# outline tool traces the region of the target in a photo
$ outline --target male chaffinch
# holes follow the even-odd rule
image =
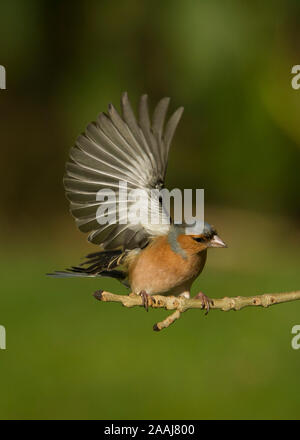
[[[183,111],[182,107],[178,108],[164,125],[170,98],[162,98],[155,108],[151,125],[148,108],[147,95],[141,96],[139,106],[139,117],[137,122],[126,92],[121,98],[122,118],[111,103],[108,108],[108,113],[100,113],[97,121],[88,125],[84,134],[80,135],[70,153],[70,159],[67,163],[64,184],[71,211],[80,230],[84,232],[89,232],[88,241],[100,246],[100,251],[87,255],[87,260],[79,265],[63,271],[56,271],[52,276],[63,277],[77,276],[91,277],[106,276],[118,279],[135,293],[142,296],[144,304],[147,310],[149,295],[182,295],[189,298],[192,284],[202,271],[206,261],[208,247],[227,247],[210,224],[204,223],[204,227],[191,229],[184,224],[179,225],[171,222],[163,222],[159,224],[126,222],[103,223],[98,209],[106,203],[108,208],[113,208],[108,201],[99,201],[97,194],[100,189],[116,189],[120,181],[125,182],[130,189],[143,189],[148,195],[152,189],[161,189],[164,183],[170,144]],[[151,210],[156,210],[162,218],[170,218],[158,197],[151,206]],[[124,208],[124,201],[116,198],[119,219],[121,218],[120,212],[128,210],[136,201],[128,200]],[[202,307],[208,311],[211,300],[201,292],[196,297],[202,301]]]

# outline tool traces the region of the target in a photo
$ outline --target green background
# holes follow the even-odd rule
[[[98,303],[91,294],[99,288],[125,293],[125,289],[115,281],[80,279],[61,280],[46,278],[46,272],[76,264],[89,252],[96,250],[75,227],[64,196],[62,178],[69,149],[85,126],[112,102],[117,105],[122,91],[127,90],[134,107],[140,94],[148,92],[152,106],[161,96],[170,96],[172,109],[184,104],[185,111],[172,145],[167,180],[168,188],[205,188],[205,219],[215,225],[229,248],[209,250],[207,266],[193,288],[193,292],[203,291],[211,297],[232,296],[298,290],[300,285],[299,256],[300,233],[299,228],[300,91],[291,88],[291,67],[300,63],[300,4],[296,1],[261,2],[168,0],[163,2],[143,1],[5,1],[1,3],[0,30],[0,62],[7,70],[7,90],[0,91],[1,260],[0,322],[7,330],[7,350],[0,350],[0,419],[157,419],[300,418],[300,350],[291,349],[292,327],[300,322],[300,303],[294,302],[268,308],[251,308],[236,312],[211,311],[206,318],[200,310],[188,311],[170,328],[158,333],[152,332],[152,325],[168,314],[163,310],[124,309],[118,304]]]

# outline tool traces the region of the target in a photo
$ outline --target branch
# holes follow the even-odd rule
[[[210,305],[210,309],[219,309],[223,311],[236,310],[240,310],[245,307],[250,306],[257,306],[268,307],[272,305],[296,300],[300,300],[300,291],[293,292],[277,293],[259,295],[248,297],[236,296],[238,297],[226,297],[219,299],[212,299],[212,304]],[[154,325],[152,330],[159,331],[170,326],[175,321],[180,318],[181,314],[189,309],[202,309],[203,305],[201,299],[187,299],[183,297],[154,295],[149,297],[149,302],[148,306],[154,308],[164,308],[168,310],[176,310],[164,320]],[[141,296],[131,293],[128,295],[118,295],[105,291],[99,290],[94,293],[94,297],[98,300],[104,302],[117,302],[122,303],[123,306],[128,307],[143,306],[143,300]]]

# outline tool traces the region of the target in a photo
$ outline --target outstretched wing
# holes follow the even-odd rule
[[[153,189],[159,189],[164,185],[169,149],[174,133],[183,111],[182,107],[177,109],[170,118],[164,127],[165,120],[170,98],[162,98],[155,108],[151,124],[148,109],[147,95],[143,95],[140,99],[139,110],[139,117],[137,122],[126,92],[121,98],[122,118],[111,103],[108,108],[108,113],[101,113],[96,121],[89,124],[86,129],[85,133],[79,136],[74,147],[70,150],[70,161],[67,162],[64,183],[67,198],[70,202],[70,209],[80,230],[84,232],[89,232],[88,241],[100,245],[105,249],[112,249],[120,247],[124,249],[131,249],[145,246],[150,236],[167,233],[169,226],[168,222],[169,214],[163,209],[158,196],[153,195]],[[136,198],[128,197],[125,204],[123,199],[119,197],[119,182],[125,183],[129,194],[131,190],[141,190],[147,195],[148,203],[138,207],[159,216],[159,224],[153,224],[149,221],[132,222],[127,220],[129,210],[136,207]],[[114,190],[116,205],[109,198],[103,201],[99,194],[99,190]],[[106,212],[116,216],[117,222],[113,224],[105,222],[105,215],[100,208],[106,208]],[[152,198],[150,204],[150,194]]]

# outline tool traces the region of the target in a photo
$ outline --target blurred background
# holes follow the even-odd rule
[[[1,2],[0,64],[7,68],[7,90],[0,90],[0,133],[1,147],[0,176],[2,180],[0,325],[5,325],[7,333],[7,350],[0,350],[0,418],[42,419],[158,419],[299,418],[300,392],[300,352],[291,348],[292,326],[300,323],[300,302],[287,303],[267,309],[249,308],[236,313],[212,311],[206,318],[200,310],[188,311],[175,325],[160,333],[153,333],[151,325],[167,316],[164,310],[123,309],[119,304],[100,304],[91,295],[99,287],[123,294],[127,291],[115,281],[80,279],[49,279],[44,273],[78,263],[85,254],[96,250],[77,229],[69,213],[62,184],[65,162],[77,136],[111,102],[118,105],[122,91],[127,90],[134,107],[140,94],[147,92],[153,105],[161,96],[170,96],[172,110],[181,104],[186,108],[172,145],[167,178],[168,188],[205,188],[205,219],[215,225],[220,235],[229,245],[228,249],[210,251],[206,268],[194,286],[193,292],[203,291],[211,297],[231,296],[296,290],[300,288],[299,253],[300,236],[299,171],[300,149],[300,92],[291,87],[291,67],[300,63],[300,3],[294,0],[263,2],[168,0],[161,2],[146,0],[108,1],[6,0]]]

